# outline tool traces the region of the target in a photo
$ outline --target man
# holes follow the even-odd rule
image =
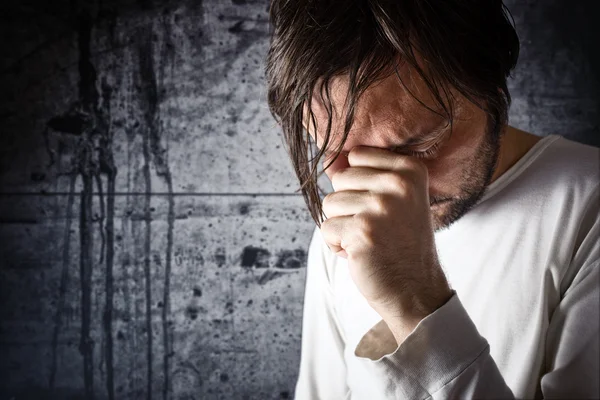
[[[314,231],[308,255],[300,369],[295,399],[599,398],[600,206],[600,149],[553,135],[541,138],[507,125],[510,97],[505,81],[518,60],[518,39],[501,1],[458,0],[274,1],[270,10],[274,31],[267,62],[269,108],[281,125],[305,200],[318,227]],[[316,166],[324,154],[323,168],[335,189],[320,202]],[[318,157],[306,157],[312,141],[319,149]]]

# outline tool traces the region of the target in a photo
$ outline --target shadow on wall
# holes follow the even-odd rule
[[[544,2],[523,2],[519,0],[506,0],[506,4],[514,15],[518,32],[521,42],[521,52],[518,65],[508,85],[514,100],[510,115],[511,124],[538,135],[558,134],[579,142],[600,147],[600,56],[597,51],[598,25],[595,21],[600,13],[600,3],[593,0],[585,0],[574,2],[555,0]]]

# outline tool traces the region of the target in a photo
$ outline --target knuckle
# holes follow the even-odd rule
[[[362,228],[363,226],[368,224],[368,217],[366,214],[362,213],[356,213],[353,217],[358,228]]]
[[[354,217],[358,232],[360,232],[363,237],[364,238],[368,239],[372,237],[374,232],[376,228],[374,223],[374,219],[365,213],[356,213]]]
[[[428,170],[424,164],[416,164],[415,168],[414,168],[407,172],[406,177],[407,181],[410,182],[410,187],[414,188],[419,186],[423,184],[427,181],[428,177]]]
[[[394,157],[393,162],[393,169],[396,170],[402,170],[407,168],[409,164],[411,157],[401,156],[399,157]]]
[[[332,192],[325,196],[322,201],[322,208],[326,215],[329,214],[333,214],[335,210],[334,209],[336,200],[335,196],[338,192]]]
[[[419,159],[415,157],[403,157],[405,164],[406,167],[412,169],[419,168],[421,163]]]
[[[374,194],[373,197],[373,206],[375,211],[380,214],[385,214],[389,210],[390,202],[387,196],[385,196],[382,194]]]
[[[354,146],[348,153],[348,161],[351,165],[354,164],[362,164],[361,161],[363,159],[367,160],[365,158],[369,153],[369,148],[368,148],[364,146]]]
[[[348,154],[348,157],[350,160],[351,156],[353,160],[362,155],[362,148],[358,146],[356,146],[352,148]]]
[[[321,224],[320,229],[324,236],[326,237],[329,233],[330,228],[331,228],[329,219],[325,219]]]
[[[342,176],[341,173],[342,175],[343,170],[338,170],[332,175],[331,180],[331,184],[332,184],[334,188],[338,186],[339,181]]]
[[[407,189],[407,183],[405,178],[399,174],[397,173],[390,173],[386,175],[385,181],[386,185],[398,191],[405,192]]]
[[[408,172],[408,171],[420,174],[427,171],[426,165],[419,159],[415,157],[411,157],[405,156],[407,157],[399,157],[394,160],[394,169],[398,170],[402,170]]]
[[[323,198],[322,203],[323,208],[327,208],[329,207],[332,200],[332,193],[329,193]]]
[[[416,174],[421,175],[425,173],[427,173],[427,169],[426,165],[422,161],[417,158],[413,157],[408,157],[407,160],[407,168],[415,172]]]

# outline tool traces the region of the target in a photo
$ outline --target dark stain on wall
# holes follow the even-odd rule
[[[277,278],[284,275],[284,273],[280,271],[271,269],[268,269],[260,275],[258,279],[257,278],[257,283],[262,286],[263,285],[268,282]]]
[[[110,116],[110,104],[111,88],[104,83],[102,87],[103,102],[100,107],[97,85],[97,73],[91,58],[91,33],[94,26],[87,4],[72,3],[71,18],[76,29],[79,57],[78,65],[79,79],[79,99],[66,114],[53,117],[48,121],[47,126],[58,133],[73,135],[80,137],[76,151],[75,161],[70,172],[70,189],[67,210],[67,220],[64,237],[63,264],[59,289],[59,298],[52,341],[52,358],[49,382],[51,391],[54,387],[57,365],[57,345],[62,322],[62,317],[68,281],[68,261],[70,254],[71,213],[74,200],[75,183],[77,175],[81,176],[83,188],[80,194],[80,222],[79,226],[80,240],[81,330],[79,350],[83,358],[83,369],[85,393],[87,398],[94,398],[94,342],[90,335],[91,329],[92,274],[94,246],[93,224],[98,221],[101,239],[100,248],[100,263],[105,262],[105,297],[106,301],[103,318],[103,326],[106,342],[104,346],[106,369],[107,392],[109,399],[114,399],[112,314],[113,308],[114,220],[115,204],[114,200],[116,169],[112,153],[112,139],[106,119]],[[95,182],[100,200],[100,216],[94,214],[92,204]],[[107,197],[105,205],[101,175],[105,175],[107,180]],[[49,149],[51,164],[55,161],[55,152]]]
[[[269,251],[263,248],[251,246],[246,246],[243,250],[242,254],[241,267],[248,267],[265,268],[269,267],[269,258],[271,254]]]
[[[64,242],[62,254],[62,260],[58,299],[54,321],[54,325],[51,346],[51,363],[49,379],[49,389],[53,392],[55,385],[55,380],[57,369],[58,347],[58,340],[63,321],[63,315],[65,307],[65,300],[69,279],[68,266],[69,268],[71,233],[72,215],[75,196],[74,197],[76,175],[73,174],[70,178],[69,190],[69,194],[67,202],[66,220],[63,237],[64,237]]]
[[[239,207],[239,213],[242,215],[247,215],[250,210],[250,205],[248,204],[241,204]]]
[[[149,138],[151,130],[156,129],[155,124],[157,101],[157,92],[154,68],[151,27],[145,26],[139,33],[137,46],[141,89],[139,94],[142,112],[145,118],[145,125],[141,126],[143,138],[143,173],[145,186],[144,205],[145,236],[144,243],[144,255],[145,303],[146,335],[147,333],[146,347],[147,369],[146,391],[148,400],[152,398],[153,366],[153,338],[152,313],[152,292],[151,259],[150,261],[152,232],[151,225],[151,200],[152,186],[150,169],[151,157]],[[147,4],[144,0],[143,5]]]
[[[144,160],[144,177],[146,188],[145,202],[146,218],[146,256],[150,255],[152,235],[151,222],[151,199],[152,187],[150,175],[150,160],[152,160],[157,176],[163,179],[167,187],[168,212],[167,225],[167,245],[165,259],[165,272],[163,294],[163,306],[161,311],[163,344],[163,398],[167,399],[170,389],[170,359],[172,355],[171,334],[172,325],[169,319],[171,307],[170,296],[170,281],[171,277],[175,212],[172,177],[168,162],[168,151],[161,142],[163,133],[159,112],[159,104],[164,93],[164,76],[167,63],[172,65],[174,58],[174,46],[170,39],[169,25],[164,22],[158,26],[163,29],[164,41],[162,48],[158,50],[159,65],[155,66],[154,43],[158,41],[155,27],[150,23],[140,31],[138,52],[141,90],[140,95],[145,124],[143,144]],[[152,289],[152,282],[149,256],[145,257],[144,271],[146,280],[146,328],[148,333],[147,348],[148,371],[147,376],[147,397],[151,400],[153,376],[152,311],[151,307]]]
[[[277,256],[277,261],[275,265],[277,268],[290,269],[296,269],[306,265],[306,254],[305,250],[301,248],[298,248],[293,250],[284,250],[280,252]]]
[[[214,260],[217,265],[218,269],[219,268],[223,267],[226,263],[226,251],[224,247],[220,246],[216,248],[214,255]],[[201,257],[201,254],[198,255]]]
[[[115,185],[117,173],[113,155],[113,133],[109,127],[111,96],[111,88],[106,81],[98,82],[96,69],[91,58],[91,37],[94,24],[91,14],[92,4],[72,2],[71,18],[77,38],[78,49],[79,97],[65,113],[49,118],[45,136],[51,166],[62,155],[60,145],[58,151],[49,146],[48,134],[72,135],[78,138],[71,168],[67,173],[71,178],[64,235],[63,262],[52,339],[52,358],[49,377],[49,388],[54,389],[57,370],[58,346],[69,280],[68,266],[70,253],[72,210],[75,199],[75,183],[79,175],[83,188],[79,195],[80,202],[79,223],[80,246],[81,326],[79,350],[83,358],[84,391],[86,398],[94,398],[94,341],[91,336],[92,303],[94,252],[99,253],[99,263],[105,266],[105,304],[102,320],[105,342],[103,346],[106,377],[106,392],[109,399],[115,399],[113,330],[115,215]],[[152,283],[150,268],[152,222],[150,163],[154,165],[157,175],[165,181],[168,189],[168,224],[162,309],[163,351],[163,399],[169,395],[170,359],[172,355],[170,309],[170,279],[172,264],[174,218],[175,210],[171,173],[169,168],[167,151],[161,143],[162,134],[158,112],[159,97],[166,64],[173,61],[174,46],[171,42],[167,24],[163,23],[165,43],[159,54],[160,66],[154,65],[156,35],[152,19],[139,30],[136,37],[138,50],[140,91],[132,94],[139,97],[145,125],[138,124],[134,127],[143,135],[144,175],[146,187],[144,199],[145,245],[144,269],[146,301],[147,363],[147,399],[152,397],[153,368]],[[94,223],[99,224],[100,250],[95,250]],[[93,198],[96,194],[99,200],[99,214],[94,213]],[[43,180],[42,174],[32,175],[34,181]],[[114,9],[110,16],[114,21],[118,16]],[[107,186],[104,192],[102,176],[106,179]],[[118,339],[125,339],[123,332],[119,331]]]
[[[58,132],[80,136],[83,132],[85,128],[89,123],[85,115],[80,113],[72,112],[71,113],[51,118],[47,123],[48,127]]]

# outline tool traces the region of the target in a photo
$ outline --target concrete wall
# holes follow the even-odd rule
[[[267,109],[262,65],[268,45],[267,0],[139,2],[63,2],[43,3],[10,0],[1,5],[0,122],[0,399],[65,398],[292,399],[300,352],[301,321],[307,247],[314,225],[303,203],[279,133]],[[523,46],[519,67],[510,85],[515,99],[510,118],[513,125],[540,135],[554,133],[599,146],[599,60],[593,39],[600,29],[592,21],[598,10],[596,1],[511,1],[507,3],[513,11]]]

